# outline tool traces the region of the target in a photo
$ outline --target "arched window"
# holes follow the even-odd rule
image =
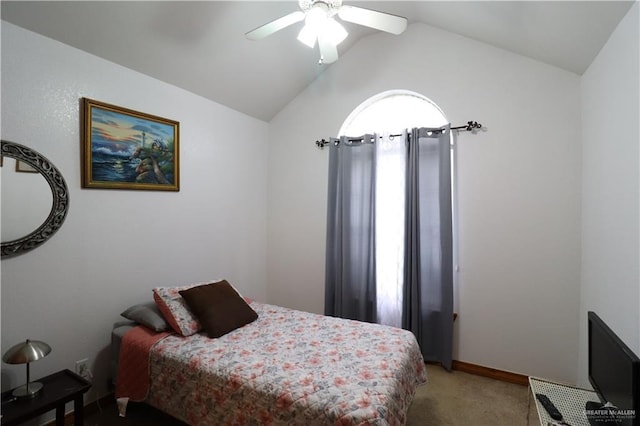
[[[339,135],[356,136],[372,132],[382,133],[386,132],[394,133],[415,127],[440,127],[445,125],[449,122],[438,106],[426,97],[414,92],[406,90],[392,90],[383,92],[368,99],[358,106],[347,118],[339,131]]]
[[[375,180],[376,216],[375,234],[376,248],[376,268],[377,318],[379,323],[398,327],[402,326],[402,307],[404,272],[405,181],[406,171],[406,146],[399,142],[401,138],[382,137],[376,143],[376,176]],[[339,135],[356,137],[366,134],[394,135],[415,127],[441,127],[450,123],[437,105],[423,95],[408,90],[393,90],[381,93],[368,99],[356,108],[347,118],[339,131]]]

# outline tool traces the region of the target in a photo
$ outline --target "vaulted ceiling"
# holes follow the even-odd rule
[[[296,1],[217,1],[191,2],[181,1],[137,2],[83,1],[1,1],[1,16],[4,20],[192,92],[267,122],[330,65],[318,65],[318,53],[295,40],[302,23],[296,24],[260,41],[247,40],[243,33],[299,9]],[[410,23],[421,22],[520,54],[578,74],[585,71],[634,1],[345,1],[346,4],[373,9],[407,17]],[[339,47],[340,56],[345,55],[358,40],[376,31],[345,22],[349,37]]]

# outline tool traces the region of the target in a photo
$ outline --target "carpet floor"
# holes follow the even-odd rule
[[[458,371],[448,372],[436,365],[427,365],[428,383],[418,388],[408,412],[407,426],[519,426],[534,425],[538,422],[534,403],[530,400],[528,387],[503,382]],[[84,426],[185,426],[185,424],[174,419],[167,415],[144,404],[129,403],[126,419],[118,416],[116,406],[114,404],[102,404],[99,410],[86,416]]]
[[[408,412],[407,425],[412,426],[504,426],[519,426],[534,425],[538,422],[535,404],[529,397],[529,387],[495,380],[458,371],[448,372],[438,365],[427,365],[428,383],[418,388]]]

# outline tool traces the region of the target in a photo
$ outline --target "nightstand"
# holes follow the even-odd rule
[[[29,399],[13,399],[12,390],[3,392],[1,396],[2,402],[2,415],[1,422],[2,426],[17,425],[28,420],[56,408],[56,426],[64,426],[65,404],[74,400],[74,410],[75,426],[82,426],[84,422],[83,411],[83,394],[89,390],[91,384],[81,377],[67,369],[36,380],[44,385],[42,391],[34,397]]]

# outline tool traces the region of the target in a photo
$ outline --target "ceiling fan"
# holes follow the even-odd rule
[[[337,45],[347,37],[348,33],[341,24],[333,18],[337,15],[341,20],[365,26],[397,35],[402,33],[407,28],[407,19],[402,17],[369,9],[345,5],[342,4],[342,0],[299,0],[300,11],[296,11],[263,25],[245,34],[248,39],[258,40],[266,37],[297,22],[305,20],[305,25],[299,33],[298,40],[312,48],[315,46],[317,40],[320,52],[319,64],[326,64],[334,62],[338,59]]]

